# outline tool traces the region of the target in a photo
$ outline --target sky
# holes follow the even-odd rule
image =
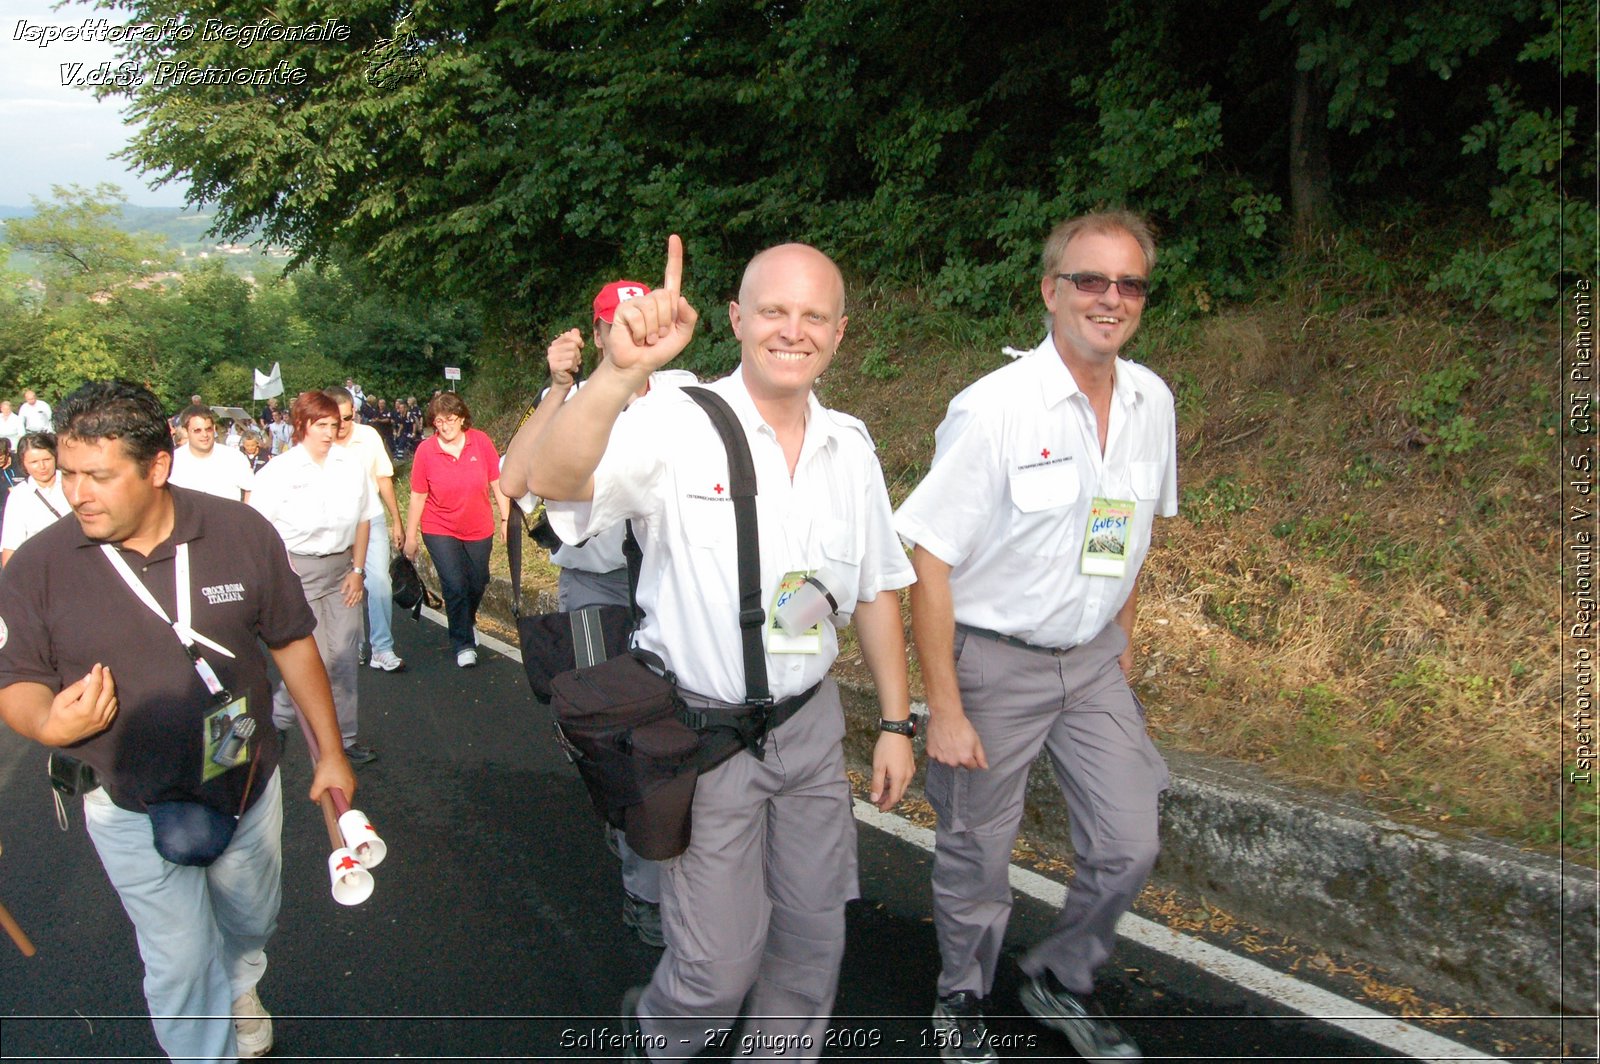
[[[19,22],[25,21],[31,26],[74,26],[89,17],[112,17],[76,0],[53,12],[51,0],[0,0],[0,159],[0,205],[27,207],[31,197],[49,199],[52,185],[113,183],[122,188],[131,204],[145,206],[182,206],[186,187],[176,182],[151,191],[148,181],[109,156],[126,145],[133,131],[123,124],[119,101],[97,102],[89,91],[62,86],[61,64],[83,63],[86,70],[115,57],[115,47],[109,43],[57,40],[41,48],[36,41],[16,40]]]

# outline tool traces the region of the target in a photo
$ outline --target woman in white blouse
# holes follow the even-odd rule
[[[54,435],[47,433],[34,433],[23,436],[19,444],[19,461],[29,480],[13,487],[7,496],[3,517],[0,521],[0,566],[8,564],[10,557],[25,541],[66,515],[70,509],[61,486],[61,479],[56,469],[56,445]]]
[[[339,421],[338,405],[320,391],[300,393],[291,407],[294,446],[257,472],[249,504],[269,519],[282,537],[317,620],[315,638],[330,679],[347,757],[358,766],[376,758],[375,752],[357,742],[357,683],[363,615],[364,570],[356,561],[366,557],[371,521],[382,509],[363,464],[335,444]],[[294,704],[280,684],[274,696],[274,724],[281,730],[294,725]]]

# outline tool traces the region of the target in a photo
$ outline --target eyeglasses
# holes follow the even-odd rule
[[[354,415],[353,414],[349,415],[345,415],[340,417],[341,422],[350,422],[354,420]]]
[[[455,415],[440,415],[433,420],[436,426],[461,423],[462,418]]]
[[[1054,279],[1071,282],[1077,290],[1091,294],[1103,294],[1114,284],[1122,297],[1129,299],[1144,299],[1148,294],[1150,282],[1146,278],[1129,277],[1113,280],[1105,275],[1093,272],[1080,272],[1069,274],[1055,274]]]

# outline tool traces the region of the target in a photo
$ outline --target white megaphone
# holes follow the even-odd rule
[[[379,836],[364,813],[352,808],[345,811],[339,818],[337,823],[345,845],[365,868],[371,869],[381,864],[387,854],[387,845]]]
[[[353,906],[365,901],[372,893],[375,887],[375,879],[348,847],[341,847],[331,852],[328,861],[333,897],[340,905]]]

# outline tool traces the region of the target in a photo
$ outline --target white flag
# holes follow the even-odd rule
[[[284,391],[281,375],[280,364],[275,362],[269,374],[254,370],[254,378],[253,399],[260,400],[282,395]]]

